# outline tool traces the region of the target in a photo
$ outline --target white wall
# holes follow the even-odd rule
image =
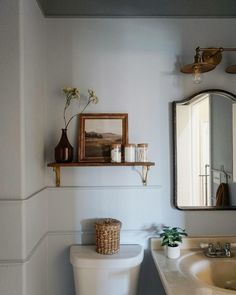
[[[234,47],[233,38],[236,20],[178,19],[47,19],[47,106],[46,157],[49,162],[54,161],[53,150],[59,139],[63,121],[62,113],[64,105],[64,99],[60,89],[65,85],[79,86],[84,94],[88,88],[93,88],[100,98],[99,105],[89,107],[88,112],[127,112],[129,116],[129,134],[130,142],[148,142],[150,147],[150,160],[155,161],[157,166],[151,168],[149,178],[149,189],[142,189],[138,174],[131,168],[65,168],[61,170],[62,184],[71,188],[48,189],[49,211],[49,279],[48,294],[73,294],[71,269],[68,263],[69,244],[93,241],[93,218],[109,216],[119,218],[123,223],[121,238],[123,243],[135,242],[147,245],[148,238],[153,234],[153,228],[160,224],[185,226],[190,235],[214,235],[235,234],[236,215],[234,211],[220,212],[182,212],[172,208],[171,173],[171,161],[172,145],[170,135],[170,102],[207,88],[220,88],[235,92],[235,77],[225,74],[224,69],[227,58],[212,72],[205,75],[203,83],[199,85],[192,84],[191,76],[180,74],[179,69],[181,64],[192,62],[195,46],[213,46]],[[69,128],[69,137],[75,147],[77,143],[77,124],[75,120]],[[54,186],[54,176],[52,170],[48,168],[46,181],[48,186]]]
[[[21,130],[21,117],[20,110],[21,106],[20,91],[20,65],[19,20],[19,5],[18,0],[14,0],[10,1],[1,1],[0,18],[0,39],[1,37],[0,48],[1,55],[0,70],[1,74],[0,85],[1,90],[0,97],[1,101],[0,116],[0,131],[1,135],[0,146],[1,151],[0,156],[1,167],[0,168],[0,199],[13,198],[17,198],[21,196],[22,189],[21,182],[21,171],[22,167],[21,156],[22,149]]]
[[[21,92],[23,103],[22,113],[23,121],[23,133],[24,137],[23,148],[23,153],[22,157],[23,161],[23,186],[24,190],[23,192],[24,198],[30,196],[45,187],[45,182],[44,175],[45,171],[44,140],[44,131],[46,127],[45,119],[46,119],[45,113],[46,107],[45,103],[46,59],[46,46],[45,21],[37,4],[36,1],[28,0],[22,0],[21,25],[21,70],[22,92]]]
[[[0,125],[1,137],[0,146],[1,150],[0,157],[1,165],[0,176],[0,185],[1,189],[0,194],[0,199],[16,199],[20,198],[24,199],[44,187],[44,135],[45,113],[44,95],[45,63],[45,35],[44,20],[38,7],[35,1],[21,0],[14,0],[10,1],[2,1],[0,12],[0,34],[1,40],[0,44],[1,60],[0,66],[1,74],[0,84],[1,88],[1,94]]]
[[[170,102],[206,88],[220,88],[235,92],[235,77],[226,75],[223,70],[227,59],[213,72],[209,73],[202,84],[197,86],[191,83],[191,76],[179,74],[179,67],[181,63],[191,62],[196,45],[233,47],[235,20],[213,20],[130,19],[51,19],[43,20],[35,1],[22,0],[3,4],[0,19],[3,23],[1,33],[6,42],[1,42],[0,51],[6,62],[4,68],[3,91],[1,95],[1,131],[2,136],[1,147],[3,168],[1,172],[1,190],[0,217],[1,231],[0,258],[1,278],[0,293],[32,295],[45,294],[46,279],[48,278],[47,295],[73,294],[72,273],[68,258],[69,245],[73,243],[84,243],[93,241],[93,218],[109,216],[119,218],[123,224],[121,236],[122,243],[140,243],[147,247],[148,238],[153,234],[153,229],[160,224],[177,225],[185,227],[190,235],[205,234],[235,234],[235,212],[182,212],[172,208],[171,175]],[[63,121],[62,115],[64,99],[60,89],[65,85],[79,86],[84,94],[88,88],[93,88],[100,98],[99,104],[90,106],[88,112],[127,112],[129,116],[129,134],[130,142],[148,142],[150,146],[150,160],[155,161],[157,165],[150,170],[149,187],[142,188],[138,173],[133,168],[86,168],[62,169],[62,185],[70,188],[50,188],[40,191],[44,186],[44,172],[45,162],[53,161],[53,150],[59,139]],[[76,146],[76,120],[70,127],[69,134],[72,144]],[[45,184],[54,187],[54,174],[48,167]],[[44,102],[44,81],[46,86],[46,106]],[[13,286],[11,278],[14,274],[17,279]],[[9,31],[15,39],[8,38]],[[45,43],[44,34],[47,30],[47,38]],[[44,71],[44,61],[48,65]],[[43,144],[44,134],[46,139]]]
[[[1,189],[0,196],[0,235],[1,239],[0,246],[0,294],[8,295],[20,295],[45,294],[47,274],[46,270],[47,250],[47,240],[45,234],[47,230],[47,200],[44,189],[45,184],[44,177],[45,171],[44,148],[45,102],[44,88],[46,51],[44,19],[36,2],[29,0],[14,0],[12,1],[1,1],[0,7],[0,33],[1,77],[0,81],[1,91],[0,126],[1,133],[0,148],[1,152],[0,185]]]

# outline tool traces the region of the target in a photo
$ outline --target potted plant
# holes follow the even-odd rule
[[[180,255],[180,248],[179,244],[182,243],[182,238],[183,236],[187,236],[187,234],[184,229],[183,229],[179,227],[164,227],[161,233],[160,232],[160,236],[162,239],[162,246],[167,246],[167,256],[170,258],[174,259],[179,257]]]

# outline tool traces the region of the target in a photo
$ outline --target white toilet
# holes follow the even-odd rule
[[[143,259],[143,248],[139,245],[121,245],[119,252],[113,255],[106,255],[98,254],[95,250],[95,246],[83,246],[78,245],[70,247],[70,261],[73,267],[76,295],[137,295],[137,290],[140,266]]]

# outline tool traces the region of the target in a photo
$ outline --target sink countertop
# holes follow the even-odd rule
[[[187,276],[180,271],[178,266],[181,259],[185,256],[189,255],[194,252],[198,251],[199,253],[203,250],[198,246],[202,242],[206,243],[210,242],[229,242],[236,245],[236,237],[195,237],[193,238],[185,238],[181,250],[181,256],[177,259],[170,259],[166,257],[165,252],[161,246],[160,239],[156,238],[152,239],[151,243],[152,255],[159,274],[164,288],[167,295],[223,295],[236,294],[236,292],[234,291],[209,286],[193,278]]]

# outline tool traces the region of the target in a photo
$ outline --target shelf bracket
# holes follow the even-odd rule
[[[146,165],[147,166],[142,166],[142,171],[141,176],[143,185],[146,186],[147,184],[148,173],[150,169],[150,166]]]
[[[53,169],[54,173],[55,171],[55,179],[56,187],[60,187],[60,166],[57,166],[53,167]]]

